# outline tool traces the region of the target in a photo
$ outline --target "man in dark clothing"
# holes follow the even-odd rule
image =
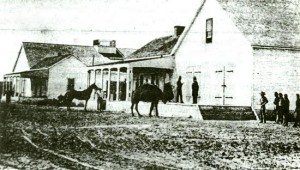
[[[11,90],[7,90],[5,94],[6,96],[6,103],[11,103],[11,98],[14,92]]]
[[[275,115],[275,121],[277,124],[278,116],[278,109],[279,99],[278,94],[276,91],[274,94],[275,98],[273,103],[275,106],[273,111],[273,115]]]
[[[265,92],[262,92],[260,93],[261,97],[260,102],[261,107],[260,112],[260,123],[266,123],[265,114],[265,112],[266,106],[265,106],[268,102],[267,98],[265,96]]]
[[[283,110],[284,108],[283,117],[283,126],[288,126],[288,121],[289,107],[290,101],[289,103],[288,95],[286,94],[284,94],[284,101]]]
[[[120,99],[121,101],[125,101],[126,99],[126,85],[127,87],[126,82],[126,78],[123,83],[120,83]]]
[[[197,104],[197,100],[199,87],[196,77],[194,77],[193,80],[192,89],[193,103],[193,104]]]
[[[279,93],[279,97],[278,110],[278,116],[277,123],[283,123],[283,119],[284,107],[284,101],[282,93]]]
[[[182,96],[182,87],[183,83],[181,81],[181,76],[179,76],[177,83],[177,89],[176,102],[180,101],[178,100],[180,96],[180,98],[181,103],[183,103]]]
[[[295,121],[293,128],[294,127],[295,127],[299,126],[300,120],[300,99],[299,94],[296,94],[296,106],[294,115]]]

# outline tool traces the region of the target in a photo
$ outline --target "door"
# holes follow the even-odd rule
[[[214,86],[212,90],[215,92],[215,104],[218,105],[224,105],[224,85],[225,87],[224,82],[224,67],[218,67],[215,71]]]
[[[216,74],[215,77],[216,89],[214,89],[215,91],[215,100],[216,105],[232,105],[234,100],[233,93],[234,95],[234,80],[233,82],[234,75],[234,71],[232,66],[226,66],[228,67],[223,66],[223,67],[216,70],[215,73]]]
[[[232,67],[228,66],[225,69],[225,83],[226,87],[224,93],[225,98],[225,102],[224,105],[233,105],[234,103],[234,91],[235,87],[234,78],[234,71]]]

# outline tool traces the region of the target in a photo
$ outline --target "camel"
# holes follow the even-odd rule
[[[138,108],[138,103],[141,101],[147,102],[151,102],[149,117],[152,117],[152,114],[151,114],[154,107],[156,108],[156,116],[159,117],[158,108],[158,104],[159,100],[162,100],[164,104],[168,101],[173,99],[174,97],[173,90],[172,92],[172,87],[170,83],[166,83],[164,86],[164,91],[162,92],[157,85],[145,84],[137,88],[133,93],[132,97],[132,101],[131,110],[132,116],[134,116],[133,109],[133,108],[135,104],[135,108],[138,114],[138,116],[143,116],[139,113]]]

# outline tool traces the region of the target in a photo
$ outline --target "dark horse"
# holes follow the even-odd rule
[[[134,116],[133,112],[133,108],[135,104],[136,106],[136,110],[139,116],[141,116],[141,115],[138,110],[138,105],[139,101],[150,102],[151,102],[151,104],[149,116],[151,117],[153,116],[151,114],[154,106],[156,109],[156,114],[157,118],[159,116],[158,111],[158,104],[159,100],[162,100],[164,104],[168,101],[173,99],[174,97],[173,90],[172,92],[172,87],[170,83],[168,83],[164,85],[164,92],[163,92],[155,85],[145,84],[139,87],[133,92],[132,103],[131,108],[132,116]]]
[[[85,90],[81,91],[71,90],[67,92],[66,93],[64,97],[64,102],[67,106],[67,109],[69,112],[72,101],[74,98],[80,100],[84,100],[86,101],[84,109],[86,111],[87,104],[93,89],[98,90],[102,91],[101,90],[101,88],[98,88],[95,84],[95,83],[91,85]]]

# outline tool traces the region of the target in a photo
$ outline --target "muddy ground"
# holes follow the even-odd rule
[[[13,104],[7,106],[2,104],[0,110],[1,115],[0,158],[0,169],[10,168],[23,169],[183,169],[256,169],[261,168],[284,169],[300,169],[300,128],[293,128],[291,122],[287,128],[269,121],[264,125],[254,121],[198,121],[186,118],[146,117],[132,117],[128,114],[123,113],[74,111],[68,112],[64,109],[53,107]]]

